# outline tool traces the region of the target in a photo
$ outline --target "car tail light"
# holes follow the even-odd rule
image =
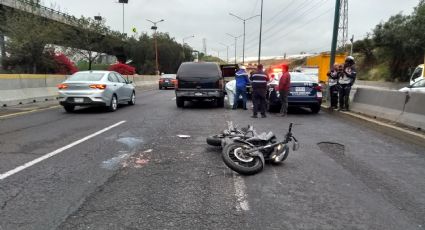
[[[159,82],[162,83],[165,81],[163,79],[159,79]]]
[[[106,89],[107,85],[103,84],[95,84],[88,86],[93,89]]]
[[[314,89],[318,92],[322,92],[322,87],[319,85],[315,86]]]
[[[224,80],[222,79],[220,80],[219,81],[219,87],[220,89],[224,89]]]
[[[175,80],[174,78],[172,81],[173,84],[176,84],[177,82],[176,78]]]
[[[178,81],[176,78],[173,83],[174,83],[174,88],[177,89],[178,89]]]
[[[61,84],[57,85],[57,88],[60,89],[67,89],[68,87],[68,85],[66,84]]]

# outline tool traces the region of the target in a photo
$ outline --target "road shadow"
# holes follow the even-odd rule
[[[72,114],[99,114],[112,113],[105,107],[96,106],[92,107],[76,107]],[[131,106],[123,104],[121,104],[123,105],[120,104],[117,110],[127,109],[126,108]],[[66,112],[64,111],[64,113],[68,113]]]
[[[184,109],[218,109],[224,109],[222,108],[217,107],[217,105],[215,101],[185,101]]]

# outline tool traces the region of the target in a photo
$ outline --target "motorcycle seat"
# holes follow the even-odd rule
[[[267,133],[262,133],[253,137],[248,139],[247,141],[269,141],[271,140],[276,136],[271,132]]]

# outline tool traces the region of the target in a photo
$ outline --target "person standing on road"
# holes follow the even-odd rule
[[[231,80],[225,84],[225,88],[227,95],[227,99],[229,104],[229,108],[233,108],[234,106],[235,97],[236,91],[236,80]]]
[[[256,71],[252,74],[250,78],[252,87],[252,97],[254,108],[253,114],[252,118],[257,118],[258,111],[259,113],[260,111],[262,118],[266,117],[266,103],[267,86],[268,76],[263,70],[263,66],[264,65],[260,64],[257,67],[257,71]]]
[[[338,108],[338,104],[339,84],[338,79],[339,81],[340,73],[343,73],[343,66],[339,64],[335,63],[332,70],[331,71],[327,73],[327,75],[329,78],[329,83],[330,101],[331,107],[332,109],[336,109]]]
[[[349,109],[349,97],[352,85],[353,85],[356,79],[356,70],[354,66],[355,64],[354,59],[352,56],[348,56],[345,61],[343,68],[343,73],[339,79],[340,88],[339,95],[339,101],[340,106],[339,110],[346,111],[350,110]]]
[[[243,102],[243,109],[246,110],[247,110],[246,104],[247,102],[247,93],[246,88],[249,81],[248,75],[246,71],[246,67],[245,66],[241,66],[235,75],[236,83],[236,95],[234,99],[233,110],[237,109],[238,104],[239,100],[239,97],[242,96]]]
[[[287,64],[283,64],[282,67],[282,75],[279,81],[279,85],[278,87],[280,96],[281,104],[282,104],[280,112],[282,117],[287,115],[288,105],[288,96],[290,88],[291,77],[288,71],[289,69],[288,65]]]

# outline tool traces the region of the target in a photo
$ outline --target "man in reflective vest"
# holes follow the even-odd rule
[[[257,118],[257,115],[259,111],[264,119],[266,116],[266,100],[267,88],[268,76],[263,70],[263,66],[264,65],[260,64],[257,67],[257,71],[253,72],[250,78],[252,87],[252,97],[254,108],[253,114],[252,118]]]
[[[341,87],[339,93],[339,99],[340,105],[339,110],[345,111],[349,111],[349,97],[351,89],[356,79],[356,70],[354,66],[355,64],[354,59],[352,56],[348,56],[345,61],[343,73],[339,79],[339,83]]]

